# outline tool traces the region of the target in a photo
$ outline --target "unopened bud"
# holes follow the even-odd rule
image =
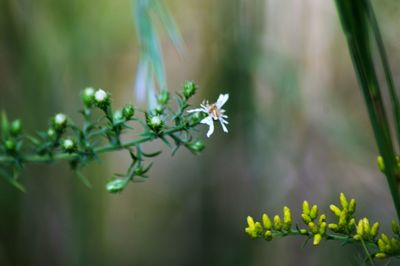
[[[114,179],[110,181],[106,184],[106,190],[111,193],[118,193],[123,191],[127,185],[129,180],[130,179]]]
[[[273,221],[274,219],[273,225],[274,229],[278,231],[280,231],[282,229],[282,225],[281,220],[279,216],[280,215],[275,215]]]
[[[134,114],[134,109],[132,105],[127,105],[122,109],[122,113],[125,119],[128,120],[132,118]]]
[[[20,134],[22,129],[22,125],[21,120],[17,119],[18,120],[14,120],[11,124],[10,131],[11,135],[16,136]]]
[[[267,230],[271,230],[272,226],[272,224],[271,220],[267,214],[263,214],[262,219],[264,228]]]
[[[323,237],[319,234],[315,234],[313,240],[313,245],[315,246],[319,245],[322,238]]]
[[[169,92],[167,91],[169,90],[162,90],[158,96],[157,100],[160,105],[166,105],[168,103],[170,96]]]
[[[95,91],[92,87],[89,87],[83,90],[81,97],[84,104],[89,107],[94,103],[94,99]]]
[[[186,99],[187,99],[194,95],[196,91],[197,88],[196,87],[195,83],[194,83],[190,81],[186,81],[183,86],[183,94]]]

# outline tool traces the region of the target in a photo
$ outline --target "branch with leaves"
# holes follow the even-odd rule
[[[170,103],[170,93],[164,89],[158,96],[156,108],[144,111],[135,108],[131,105],[127,105],[121,109],[114,111],[111,104],[111,94],[101,89],[86,88],[81,94],[83,109],[79,111],[83,118],[83,123],[80,127],[66,115],[62,113],[56,114],[50,121],[48,130],[40,132],[34,136],[22,133],[22,124],[20,120],[9,121],[4,111],[1,120],[0,167],[0,175],[13,185],[23,191],[26,191],[19,181],[20,174],[26,165],[34,163],[51,163],[57,161],[68,161],[71,168],[86,186],[91,186],[87,178],[80,171],[93,160],[99,160],[99,154],[123,150],[128,153],[131,159],[131,163],[125,174],[115,174],[114,178],[106,184],[106,189],[112,193],[122,192],[130,181],[137,181],[141,178],[147,178],[147,174],[153,163],[147,163],[145,159],[157,156],[162,152],[160,151],[149,153],[144,151],[142,144],[156,140],[160,140],[172,149],[173,155],[180,147],[184,147],[196,154],[202,151],[205,147],[204,142],[193,137],[193,132],[199,124],[209,119],[209,115],[206,111],[186,112],[189,105],[189,100],[196,92],[196,85],[192,82],[185,82],[182,91],[175,96],[175,110]],[[128,131],[139,127],[143,129],[140,135],[133,140],[123,141],[121,136]]]

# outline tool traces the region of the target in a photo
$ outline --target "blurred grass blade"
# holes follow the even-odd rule
[[[347,41],[350,54],[360,87],[363,94],[379,151],[385,162],[385,173],[397,214],[400,221],[400,201],[399,192],[397,186],[397,179],[399,176],[398,170],[396,166],[395,151],[390,132],[390,128],[381,94],[381,89],[378,82],[376,71],[374,65],[369,39],[370,29],[369,18],[371,11],[368,0],[358,0],[354,1],[342,0],[335,0],[342,27]],[[376,32],[372,31],[373,35]]]
[[[155,23],[155,17],[161,21],[161,25],[163,26],[172,42],[178,51],[182,51],[183,43],[181,35],[173,19],[170,15],[162,0],[134,0],[134,17],[137,34],[140,47],[140,55],[135,86],[136,94],[139,101],[142,101],[145,97],[149,108],[155,108],[155,97],[157,88],[160,90],[167,89],[167,84],[162,51]]]
[[[17,181],[18,180],[4,170],[2,169],[0,169],[0,175],[13,186],[22,192],[24,192],[25,194],[26,190],[25,187]]]
[[[396,130],[398,144],[400,144],[400,107],[398,95],[397,95],[393,78],[391,73],[390,66],[386,51],[375,13],[371,4],[370,0],[366,0],[368,16],[378,49],[386,80],[389,91],[392,107],[392,111],[395,121],[394,126],[395,124],[395,132]]]

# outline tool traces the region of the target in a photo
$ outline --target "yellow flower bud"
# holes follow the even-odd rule
[[[339,221],[338,224],[340,228],[344,228],[347,224],[348,215],[348,211],[345,209],[343,209],[339,217]]]
[[[392,238],[390,239],[391,247],[395,250],[399,250],[400,248],[400,241],[394,238]]]
[[[336,216],[340,217],[341,213],[341,211],[338,207],[333,204],[332,204],[329,206],[331,210]]]
[[[286,231],[290,230],[292,223],[291,211],[290,210],[286,205],[283,209],[283,226],[285,231],[286,229]]]
[[[390,245],[390,240],[386,234],[382,233],[381,236],[381,238],[385,244],[386,246],[387,244]]]
[[[359,220],[359,222],[357,226],[357,234],[361,236],[361,238],[364,234],[364,231],[363,220]]]
[[[267,241],[271,241],[273,237],[272,234],[273,233],[269,230],[267,230],[264,235],[264,237]]]
[[[399,223],[398,223],[394,220],[392,220],[391,225],[393,233],[398,234],[400,233],[400,228]]]
[[[301,235],[308,235],[308,231],[305,229],[300,229],[299,232]]]
[[[310,213],[310,209],[308,201],[304,201],[302,206],[303,212],[303,214],[309,215]]]
[[[321,238],[322,238],[320,234],[315,234],[313,240],[313,245],[316,246],[320,244]]]
[[[381,172],[384,172],[385,171],[385,167],[383,158],[382,156],[378,156],[377,158],[377,162],[378,168]]]
[[[251,216],[247,216],[247,222],[249,227],[254,227],[255,223],[253,218]]]
[[[357,234],[353,236],[353,239],[357,241],[360,241],[362,237],[358,234]]]
[[[310,223],[312,221],[309,215],[302,213],[301,215],[302,219],[304,222],[306,224]]]
[[[319,233],[322,235],[325,235],[327,226],[327,223],[326,222],[322,222],[320,225],[319,229]]]
[[[318,215],[318,207],[317,205],[313,205],[310,211],[310,217],[313,221]]]
[[[356,201],[355,199],[351,199],[350,201],[348,210],[350,214],[353,214],[356,210]]]
[[[364,233],[368,235],[370,232],[370,228],[371,230],[370,226],[369,221],[366,217],[362,219],[363,223],[363,227]]]
[[[377,222],[375,222],[371,228],[370,232],[370,236],[373,238],[375,238],[376,237],[379,230],[379,223]]]
[[[383,240],[382,239],[378,239],[378,242],[377,243],[380,251],[384,251],[385,249],[385,244]]]
[[[264,227],[267,230],[271,230],[272,226],[272,223],[268,215],[267,214],[263,214],[262,219]]]
[[[334,232],[337,232],[338,230],[338,226],[339,225],[332,223],[328,225],[328,228]]]
[[[278,231],[280,231],[282,229],[282,225],[281,220],[279,216],[280,215],[275,215],[274,218],[274,229]]]
[[[344,194],[345,193],[340,193],[340,202],[343,208],[343,209],[347,209],[348,207],[348,202]]]
[[[314,224],[316,223],[310,222],[308,225],[308,226],[313,234],[319,233],[318,232],[318,227]]]
[[[321,214],[323,215],[320,215],[318,223],[319,225],[324,222],[326,221],[327,217],[325,214]]]
[[[386,254],[381,252],[375,254],[375,258],[379,259],[383,259],[386,258]]]

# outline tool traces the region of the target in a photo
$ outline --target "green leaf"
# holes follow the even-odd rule
[[[1,116],[1,131],[3,140],[4,140],[8,137],[9,133],[9,123],[6,112],[4,111],[2,111]]]
[[[92,189],[92,184],[90,182],[80,171],[76,170],[75,173],[86,187],[90,189]]]

